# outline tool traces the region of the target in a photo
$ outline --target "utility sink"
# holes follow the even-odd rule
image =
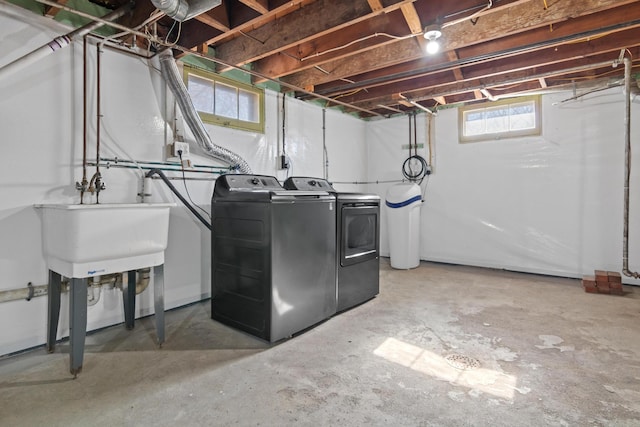
[[[42,212],[44,256],[49,270],[47,348],[49,352],[53,352],[56,344],[61,298],[61,276],[70,277],[69,302],[69,337],[70,371],[75,377],[82,369],[87,321],[87,294],[88,278],[93,276],[127,271],[127,280],[123,287],[123,299],[125,323],[128,329],[133,328],[135,316],[135,293],[136,269],[153,267],[154,301],[157,341],[161,345],[164,341],[164,252],[167,246],[170,209],[175,203],[154,204],[110,204],[74,205],[54,204],[34,206]]]
[[[169,218],[170,209],[175,203],[142,203],[138,204],[44,204],[34,206],[42,211],[43,237],[43,249],[48,268],[66,277],[73,278],[83,278],[92,276],[133,270],[139,268],[156,266],[164,263],[164,252],[167,246]]]

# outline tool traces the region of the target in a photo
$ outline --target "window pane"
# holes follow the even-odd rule
[[[256,123],[260,121],[259,114],[259,96],[254,93],[240,89],[239,92],[239,98],[238,102],[239,106],[239,119]]]
[[[500,107],[488,109],[486,111],[486,133],[495,133],[504,132],[509,130],[509,110],[506,106],[504,107]]]
[[[510,130],[534,129],[536,125],[535,120],[535,107],[533,102],[527,102],[529,103],[514,104],[510,105]]]
[[[217,82],[215,84],[215,114],[225,117],[237,119],[238,115],[237,88]]]
[[[188,76],[188,91],[196,110],[210,114],[213,113],[213,103],[214,99],[213,84],[211,80],[206,79],[190,74]]]
[[[480,135],[484,133],[484,111],[475,111],[471,112],[464,112],[464,135],[469,136],[476,135]]]

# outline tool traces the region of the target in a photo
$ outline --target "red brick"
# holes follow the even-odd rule
[[[610,282],[621,283],[621,274],[616,272],[609,271],[608,273],[607,271],[608,281]]]
[[[584,276],[582,280],[582,285],[585,287],[596,287],[596,281],[594,276]]]
[[[598,293],[598,289],[595,287],[586,287],[584,288],[585,292],[590,293]]]
[[[624,292],[622,288],[611,288],[610,290],[610,294],[617,295],[624,295]]]
[[[622,289],[622,283],[616,282],[609,282],[609,287],[612,289]]]
[[[608,281],[608,275],[606,271],[600,270],[595,270],[595,275],[596,281]]]

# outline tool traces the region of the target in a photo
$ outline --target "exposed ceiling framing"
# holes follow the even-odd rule
[[[623,69],[610,66],[622,54],[632,58],[634,66],[640,66],[640,0],[465,0],[436,2],[427,0],[223,0],[221,5],[177,26],[169,17],[161,16],[153,30],[182,47],[179,53],[196,52],[218,59],[218,71],[242,66],[251,68],[256,84],[269,77],[282,83],[283,92],[299,87],[306,91],[293,91],[299,98],[312,99],[317,93],[328,106],[336,105],[330,100],[339,100],[341,108],[364,117],[372,116],[367,111],[385,115],[414,110],[417,104],[429,108],[445,104],[476,101],[591,82],[601,84],[621,78]],[[138,0],[132,15],[118,22],[129,27],[138,27],[156,10],[149,0]],[[428,55],[425,49],[426,43],[422,35],[425,27],[434,23],[442,26],[441,49],[438,54]],[[95,1],[104,7],[117,8],[124,0]],[[44,15],[54,17],[60,9],[48,5],[43,11]],[[354,110],[343,103],[359,107]],[[62,6],[67,0],[57,0]]]

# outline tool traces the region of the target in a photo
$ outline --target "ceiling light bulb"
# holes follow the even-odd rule
[[[437,53],[440,49],[440,45],[438,41],[436,40],[431,40],[426,44],[426,49],[427,53],[432,55]]]
[[[433,24],[426,27],[423,34],[424,38],[428,41],[426,48],[427,53],[432,55],[436,53],[440,50],[440,45],[438,41],[437,41],[442,35],[441,27],[437,24]]]

